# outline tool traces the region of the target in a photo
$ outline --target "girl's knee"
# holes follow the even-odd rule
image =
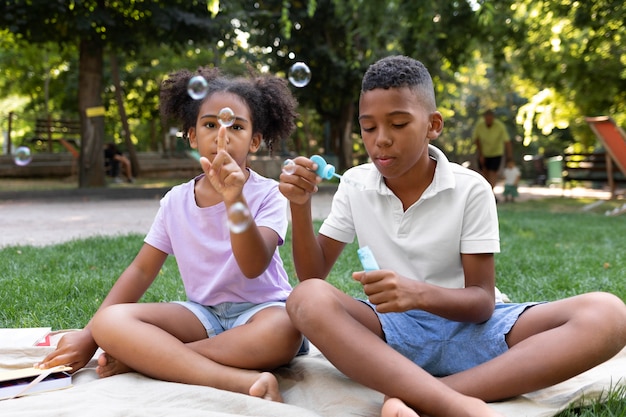
[[[116,304],[103,308],[96,313],[92,319],[90,324],[93,337],[97,338],[102,334],[111,330],[119,327],[120,323],[128,323],[130,316],[125,304]]]

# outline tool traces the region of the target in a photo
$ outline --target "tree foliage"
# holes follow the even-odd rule
[[[105,105],[107,122],[100,140],[119,139],[124,135],[114,89],[122,89],[132,143],[143,149],[168,149],[162,140],[170,125],[158,118],[158,86],[169,71],[209,64],[222,66],[227,72],[243,73],[247,66],[285,76],[293,62],[304,61],[312,70],[312,81],[304,88],[292,88],[300,103],[299,128],[290,146],[297,153],[323,152],[336,155],[342,170],[365,156],[359,139],[356,114],[361,78],[368,65],[382,56],[398,53],[409,55],[426,63],[435,79],[437,98],[447,124],[438,143],[453,159],[464,163],[473,152],[470,136],[473,124],[486,107],[496,108],[500,118],[506,123],[520,153],[559,153],[574,140],[588,148],[596,143],[582,117],[586,115],[610,114],[622,125],[626,123],[626,56],[623,44],[626,11],[623,2],[611,0],[568,1],[549,0],[325,0],[195,1],[175,0],[137,1],[73,0],[30,0],[17,2],[6,0],[0,2],[0,75],[0,84],[11,107],[25,105],[16,97],[28,97],[25,107],[28,111],[83,114],[86,106]],[[109,63],[113,57],[120,63],[119,86],[114,85]],[[82,69],[87,51],[96,64],[86,75]],[[101,87],[86,100],[84,87],[100,83]]]
[[[205,41],[218,37],[219,27],[209,14],[214,2],[175,0],[149,1],[133,0],[128,2],[97,0],[50,1],[46,0],[31,0],[20,2],[4,0],[0,12],[0,26],[14,34],[17,40],[37,44],[46,44],[52,41],[64,47],[78,49],[78,81],[77,112],[81,120],[82,134],[79,174],[79,186],[104,186],[104,178],[102,150],[104,138],[104,124],[101,117],[88,117],[88,110],[102,106],[104,87],[103,79],[104,69],[104,56],[107,50],[113,53],[137,51],[146,45],[157,45],[163,42],[183,44],[198,39]]]

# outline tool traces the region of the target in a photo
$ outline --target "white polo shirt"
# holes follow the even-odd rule
[[[491,187],[480,174],[448,161],[443,152],[429,144],[429,155],[437,161],[434,179],[418,201],[404,211],[401,202],[386,185],[382,176],[372,163],[362,165],[349,169],[344,175],[345,179],[363,184],[364,190],[345,181],[340,184],[334,197],[330,213],[320,229],[320,234],[345,243],[351,243],[356,236],[360,247],[366,246],[370,247],[381,269],[391,269],[404,276],[448,288],[464,288],[464,276],[460,254],[499,253],[499,232],[496,206]]]

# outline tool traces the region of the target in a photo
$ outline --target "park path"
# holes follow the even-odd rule
[[[92,198],[74,199],[70,198],[46,199],[30,199],[0,200],[0,248],[8,246],[21,245],[44,246],[94,236],[107,236],[124,235],[133,233],[146,234],[159,207],[159,198],[130,198],[118,199]],[[580,189],[564,190],[560,188],[532,187],[520,187],[520,201],[528,199],[552,196],[583,197],[606,200],[610,198],[610,193],[598,190]],[[329,191],[317,193],[313,198],[313,219],[324,219],[329,212],[333,193]],[[501,193],[501,187],[496,187],[496,193]]]

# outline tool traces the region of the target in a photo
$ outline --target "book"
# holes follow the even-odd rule
[[[26,395],[48,391],[62,389],[71,386],[72,382],[72,376],[67,372],[72,369],[67,366],[59,366],[48,369],[41,369],[33,367],[11,370],[6,370],[0,371],[0,400],[12,399]]]
[[[17,348],[37,346],[51,346],[50,342],[51,328],[47,327],[42,327],[40,328],[0,328],[0,348]]]

